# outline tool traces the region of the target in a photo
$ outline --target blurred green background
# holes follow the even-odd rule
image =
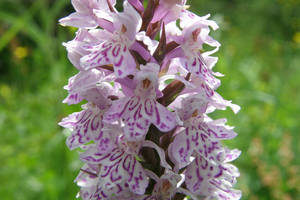
[[[242,149],[243,154],[234,164],[239,167],[241,174],[236,187],[243,191],[243,199],[248,200],[295,200],[300,199],[300,133],[300,88],[300,0],[195,0],[189,2],[191,9],[200,15],[211,13],[213,19],[219,23],[220,29],[212,34],[223,44],[218,54],[219,61],[214,70],[226,74],[218,91],[227,99],[231,99],[243,108],[236,116],[230,111],[217,112],[214,117],[227,117],[229,122],[239,134],[237,138],[226,143],[229,147]],[[69,0],[0,0],[0,7],[0,200],[43,200],[74,199],[78,189],[73,182],[81,165],[78,159],[76,151],[70,152],[65,145],[66,133],[56,124],[65,116],[80,109],[78,106],[68,106],[61,103],[67,93],[62,88],[67,82],[68,78],[77,72],[67,59],[66,52],[61,43],[73,39],[75,29],[59,26],[57,20],[73,11]]]

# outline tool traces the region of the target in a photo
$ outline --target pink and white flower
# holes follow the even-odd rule
[[[220,85],[220,81],[214,77],[215,73],[211,70],[213,66],[216,62],[216,58],[209,56],[217,51],[220,45],[218,42],[209,36],[210,26],[215,29],[219,26],[214,26],[211,20],[208,20],[200,18],[199,20],[192,24],[191,24],[181,31],[177,28],[175,23],[170,24],[167,28],[167,33],[171,39],[177,42],[180,46],[174,49],[166,56],[165,63],[172,59],[176,58],[185,69],[189,71],[189,72],[198,76],[209,85],[212,89],[216,89]],[[203,49],[203,44],[209,45],[216,48],[213,50],[208,52],[200,53]],[[176,29],[177,34],[173,35],[173,29]]]
[[[119,100],[113,102],[109,110],[105,113],[104,119],[107,123],[112,122],[116,120],[122,119],[125,124],[125,136],[130,140],[139,140],[144,138],[152,122],[160,131],[166,132],[172,130],[176,125],[175,117],[173,113],[163,106],[156,101],[157,95],[158,85],[158,81],[157,79],[159,67],[158,64],[150,63],[145,66],[140,66],[142,70],[138,72],[134,80],[136,86],[134,90],[134,94],[130,97],[125,97]]]
[[[236,179],[239,175],[238,169],[232,165],[228,164],[218,165],[212,162],[207,161],[207,160],[200,156],[195,158],[193,162],[189,165],[185,171],[186,181],[187,188],[194,194],[207,197],[207,199],[230,200],[237,200],[241,198],[241,192],[238,190],[232,189],[233,185],[236,183]]]
[[[150,141],[127,141],[124,137],[117,129],[115,129],[108,132],[104,132],[102,138],[105,138],[105,142],[102,141],[95,144],[88,145],[86,151],[80,155],[81,160],[89,164],[96,165],[100,165],[101,167],[98,176],[102,180],[98,182],[97,189],[94,195],[105,198],[113,194],[117,196],[126,196],[130,197],[132,194],[136,195],[140,195],[144,194],[149,180],[145,170],[137,159],[141,148],[144,147],[148,147],[156,149],[161,160],[161,165],[168,169],[172,168],[166,163],[164,152],[156,145]],[[110,145],[110,150],[107,150],[106,146]]]
[[[110,8],[109,7],[108,2],[112,6],[114,6],[116,2],[115,0],[71,0],[73,6],[76,11],[68,16],[59,20],[59,22],[63,25],[68,26],[72,26],[80,28],[95,28],[99,25],[97,16],[94,14],[94,10],[100,10],[108,12]]]
[[[154,23],[161,20],[166,24],[177,19],[180,15],[183,10],[185,10],[186,0],[163,0],[159,1],[159,4],[155,11],[152,21],[152,23]]]
[[[131,47],[135,40],[136,35],[141,26],[141,17],[133,7],[126,1],[124,3],[124,13],[111,13],[110,19],[113,24],[114,31],[112,34],[108,31],[103,31],[107,39],[98,44],[94,45],[86,45],[85,49],[91,53],[81,58],[81,66],[86,70],[100,66],[104,65],[108,65],[112,64],[114,68],[115,73],[117,77],[123,78],[131,74],[135,74],[136,70],[136,64],[134,58],[129,51]]]
[[[236,149],[231,150],[222,145],[222,140],[233,139],[237,135],[232,128],[226,125],[226,119],[213,120],[207,116],[217,109],[223,110],[229,107],[236,113],[241,109],[215,91],[222,83],[216,78],[223,75],[212,70],[218,59],[211,55],[219,49],[220,43],[209,36],[211,29],[216,30],[218,26],[208,15],[201,17],[187,10],[186,0],[150,0],[144,9],[143,0],[124,0],[122,13],[116,10],[116,0],[71,0],[76,12],[60,20],[61,24],[79,28],[74,39],[63,44],[67,49],[69,61],[80,71],[69,79],[69,83],[64,87],[69,94],[63,102],[69,104],[79,104],[83,102],[82,111],[74,113],[61,120],[60,125],[71,130],[66,142],[69,149],[81,148],[80,158],[84,165],[75,181],[81,189],[77,196],[85,200],[171,200],[180,193],[195,200],[199,197],[207,199],[236,200],[241,197],[241,192],[233,188],[239,173],[237,168],[230,163],[242,153]],[[210,45],[214,50],[204,52],[204,45]],[[158,34],[159,40],[155,39]]]

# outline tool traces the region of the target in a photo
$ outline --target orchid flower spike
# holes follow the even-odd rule
[[[162,200],[203,199],[236,200],[241,199],[241,191],[233,188],[239,173],[238,169],[229,162],[238,158],[241,152],[237,149],[229,149],[222,144],[222,140],[230,140],[238,135],[226,123],[226,119],[210,119],[209,114],[217,109],[223,110],[229,107],[237,114],[239,106],[225,100],[216,91],[222,82],[216,77],[222,74],[212,71],[219,58],[211,55],[218,51],[221,44],[210,36],[210,31],[218,28],[217,24],[206,15],[201,17],[189,11],[186,0],[149,0],[145,8],[143,0],[124,0],[122,12],[116,9],[117,0],[70,0],[76,12],[59,20],[60,24],[79,28],[74,39],[63,44],[67,50],[69,60],[79,72],[70,78],[68,83],[64,88],[69,93],[62,103],[73,104],[81,104],[82,110],[63,118],[59,125],[70,130],[66,143],[71,150],[80,149],[79,159],[84,163],[75,181],[80,188],[77,196],[84,200]],[[204,51],[204,44],[212,47],[212,51]]]

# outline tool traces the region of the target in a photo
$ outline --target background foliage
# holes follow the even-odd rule
[[[223,45],[218,55],[220,60],[214,69],[227,75],[222,79],[222,85],[218,90],[226,99],[230,99],[243,107],[239,114],[235,115],[230,111],[217,112],[213,117],[227,117],[230,124],[235,126],[239,136],[226,144],[232,148],[236,147],[242,150],[243,154],[235,163],[240,169],[241,173],[237,187],[243,191],[243,200],[263,200],[267,199],[284,200],[300,199],[300,165],[299,150],[300,76],[300,0],[197,0],[190,2],[191,9],[201,15],[209,13],[220,24],[220,29],[213,34]],[[74,29],[58,26],[57,20],[71,12],[70,0],[0,0],[0,176],[0,199],[7,200],[43,200],[74,199],[78,187],[72,182],[82,164],[78,160],[76,151],[70,152],[65,145],[65,132],[56,124],[65,116],[80,109],[78,106],[68,106],[60,103],[67,93],[61,88],[67,83],[67,79],[76,72],[67,59],[65,49],[60,45],[64,41],[71,40],[74,36]]]

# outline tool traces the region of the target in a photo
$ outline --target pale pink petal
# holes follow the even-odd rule
[[[90,102],[91,102],[98,106],[99,108],[104,110],[104,109],[108,108],[111,104],[111,100],[106,98],[107,97],[103,91],[105,89],[101,88],[97,87],[98,88],[93,88],[88,90],[84,92],[83,91],[81,96],[83,97]]]
[[[148,177],[147,177],[141,164],[137,161],[133,155],[127,155],[124,159],[122,164],[124,172],[126,173],[127,172],[129,176],[128,181],[127,181],[132,192],[133,192],[140,195],[144,194],[149,182]]]
[[[91,165],[86,164],[82,167],[80,172],[74,181],[75,182],[76,182],[78,186],[83,187],[92,187],[97,185],[98,180],[98,176],[97,176],[99,172],[98,168],[96,171],[94,168],[93,168],[89,166]]]
[[[188,134],[189,134],[188,129],[187,129],[177,134],[174,140],[169,147],[168,151],[171,159],[174,164],[180,169],[186,166],[191,163],[192,159],[191,157],[193,153],[195,148],[195,144],[191,142],[191,141]]]
[[[88,5],[87,1],[77,0],[71,0],[71,2],[74,8],[77,12],[86,13],[90,10],[88,10]]]
[[[92,70],[78,72],[78,74],[69,79],[69,84],[64,88],[69,91],[69,96],[63,101],[70,104],[79,103],[83,99],[85,99],[96,104],[99,108],[104,109],[110,105],[110,100],[106,98],[110,95],[114,95],[115,91],[117,88],[112,86],[112,85],[106,81],[110,81],[109,75],[105,77],[105,73],[99,70],[95,69],[90,69]]]
[[[143,139],[147,132],[151,123],[151,117],[154,113],[154,106],[151,105],[152,101],[146,99],[146,103],[142,102],[140,97],[134,96],[130,98],[124,98],[113,102],[111,108],[105,113],[104,120],[107,122],[111,122],[120,119],[124,121],[125,125],[124,130],[126,138],[131,141],[134,141]],[[149,107],[148,102],[151,102]]]
[[[154,23],[160,20],[167,15],[168,11],[165,7],[164,5],[160,4],[156,9],[153,17],[151,23]]]
[[[100,152],[100,150],[98,149],[96,144],[90,144],[85,152],[81,153],[80,155],[80,159],[86,163],[91,164],[100,165],[98,164],[105,165],[113,164],[114,161],[118,161],[118,159],[121,159],[124,152],[120,150],[117,148],[115,148],[108,152]],[[111,159],[111,155],[112,157],[114,154],[114,159]],[[102,169],[101,170],[102,172]]]
[[[215,123],[213,120],[212,122],[204,123],[201,125],[201,129],[205,131],[209,136],[215,139],[231,139],[235,137],[236,137],[237,134],[232,130],[232,128],[227,126],[223,124],[219,125],[215,124]]]
[[[102,165],[101,169],[100,174],[102,185],[106,185],[107,183],[116,184],[121,184],[125,182],[127,183],[127,185],[132,192],[141,195],[145,193],[145,190],[148,185],[148,179],[140,163],[136,160],[134,155],[125,153],[125,152],[117,148],[106,154],[97,153],[97,149],[93,147],[81,155],[81,159],[86,162],[96,164],[100,164]]]
[[[128,0],[128,2],[140,12],[144,12],[144,7],[140,0]]]
[[[232,189],[232,186],[236,183],[236,178],[239,174],[236,168],[231,165],[217,165],[208,162],[204,159],[198,156],[191,165],[189,165],[185,172],[186,178],[186,183],[187,187],[191,192],[195,194],[207,196],[208,199],[215,199],[238,200],[241,196],[240,191]]]
[[[103,200],[116,200],[120,199],[125,200],[138,200],[138,195],[135,194],[130,191],[129,186],[127,182],[115,183],[110,182],[106,181],[99,181],[99,183],[96,191],[94,194],[92,199]]]
[[[125,124],[125,128],[124,129],[126,138],[129,140],[139,140],[143,139],[147,132],[151,123],[151,118],[149,117],[153,114],[153,110],[151,106],[147,110],[148,103],[149,101],[152,106],[152,103],[148,98],[145,102],[142,101],[140,97],[134,96],[126,104],[122,111],[123,112],[121,116]]]
[[[219,80],[212,75],[212,71],[208,68],[207,67],[203,58],[199,52],[197,55],[195,55],[189,59],[183,59],[185,58],[180,59],[180,61],[185,68],[190,72],[202,78],[203,81],[208,84],[211,88],[215,89],[215,88],[219,87],[220,83],[220,80]]]
[[[208,20],[208,19],[210,16],[210,14],[208,14],[204,16],[200,17],[193,13],[187,10],[183,10],[183,12],[181,12],[180,19],[180,25],[183,29],[184,28],[188,27],[195,23],[200,23],[205,27],[210,27],[214,30],[217,30],[219,28],[215,21],[211,20]]]
[[[88,44],[98,43],[103,41],[103,36],[105,36],[105,31],[97,29],[93,29],[89,31],[86,29],[80,29],[76,32],[76,36],[73,40],[63,44],[66,48],[68,52],[68,57],[71,62],[77,69],[82,70],[84,70],[83,69],[80,64],[80,59],[85,55],[89,54],[89,51],[88,51],[83,47]],[[101,37],[99,36],[104,35]]]
[[[180,169],[186,166],[192,161],[192,155],[195,151],[199,155],[208,160],[216,162],[216,163],[227,162],[231,161],[237,158],[240,154],[240,150],[230,150],[223,147],[219,140],[224,138],[219,138],[213,135],[212,131],[204,124],[199,124],[199,127],[191,126],[182,131],[176,135],[174,140],[171,144],[168,151],[171,155],[172,162]]]
[[[119,120],[126,110],[129,103],[130,98],[129,97],[125,97],[118,100],[112,102],[112,105],[107,111],[104,115],[104,121],[108,123],[113,122],[117,120]]]
[[[209,96],[208,98],[204,91],[201,91],[201,94],[200,92],[196,94],[188,96],[182,99],[181,104],[182,104],[181,109],[178,109],[178,113],[179,113],[182,120],[187,120],[191,118],[195,111],[197,111],[198,115],[202,115],[201,114],[206,112],[207,106],[210,100]]]
[[[214,96],[212,96],[212,97],[214,101],[215,102],[211,102],[211,105],[218,109],[224,110],[228,107],[230,107],[235,114],[239,112],[240,108],[241,107],[235,104],[232,104],[231,101],[223,99],[223,97],[222,96],[215,92]]]
[[[136,87],[137,84],[136,81],[133,80],[127,77],[121,79],[119,78],[118,78],[114,81],[120,83],[122,88],[122,92],[123,92],[125,96],[134,96],[134,91]]]
[[[225,149],[225,157],[223,162],[226,163],[230,162],[236,159],[240,156],[241,152],[240,150],[236,149],[231,150],[226,148]]]
[[[102,115],[103,115],[99,109],[95,108],[93,109],[89,108],[80,112],[74,113],[63,119],[59,124],[59,125],[72,130],[72,134],[68,137],[66,142],[68,147],[71,149],[77,148],[77,147],[81,146],[97,137],[99,137],[100,132],[103,127],[102,119]]]
[[[66,47],[66,48],[68,52],[68,57],[70,61],[77,69],[82,70],[82,68],[80,64],[80,58],[89,53],[80,46],[82,46],[82,42],[78,41],[71,41],[62,44]]]
[[[78,195],[84,200],[90,200],[95,192],[96,192],[98,181],[98,175],[100,167],[96,165],[90,165],[86,164],[82,167],[81,167],[79,175],[77,177],[74,182],[76,182],[79,187],[81,187]]]
[[[152,107],[148,107],[148,104],[145,104],[145,111],[153,109],[154,111],[153,115],[152,116],[152,122],[160,131],[165,132],[172,130],[177,125],[176,120],[175,113],[173,113],[167,109],[167,108],[156,102],[154,102],[154,104],[149,104],[149,106],[152,105],[154,106]]]
[[[186,0],[171,0],[173,1],[167,0],[162,0],[161,2],[160,0],[159,6],[156,8],[152,21],[150,22],[154,23],[161,20],[166,24],[177,19],[180,15],[180,14],[184,8],[185,3],[186,5]]]
[[[70,93],[82,93],[90,89],[95,88],[97,83],[102,81],[104,78],[104,73],[96,69],[91,69],[93,70],[86,71],[82,71],[77,74],[72,81],[72,82],[68,89]]]
[[[97,23],[95,22],[91,16],[85,14],[79,13],[72,13],[72,14],[59,20],[60,24],[64,26],[73,26],[79,28],[88,28],[90,29],[95,28],[97,27]]]
[[[167,38],[165,39],[167,39],[167,43],[175,41],[175,42],[179,44],[183,43],[183,37],[181,37],[182,33],[182,30],[177,26],[176,21],[172,21],[174,22],[171,22],[165,25],[165,30]]]
[[[92,53],[81,58],[81,63],[82,67],[86,70],[96,67],[104,65],[113,64],[115,73],[117,77],[121,78],[125,77],[130,74],[134,74],[136,70],[136,64],[133,57],[132,56],[129,51],[127,46],[120,43],[114,43],[110,41],[106,41],[99,45],[93,47],[92,52]]]
[[[113,60],[111,56],[112,53],[111,52],[113,47],[113,43],[109,41],[106,41],[98,45],[92,46],[89,49],[87,49],[92,51],[91,53],[81,58],[80,62],[84,69],[87,70],[95,67],[105,65],[114,63],[113,62]]]
[[[208,199],[212,199],[216,198],[217,199],[236,200],[240,198],[240,192],[231,188],[236,183],[236,177],[239,175],[236,168],[231,165],[217,165],[209,162],[201,157],[197,157],[192,164],[188,166],[185,172],[186,178],[186,184],[188,189],[194,194],[207,196]]]
[[[135,9],[132,5],[130,5],[128,1],[124,1],[123,6],[124,10],[122,13],[118,13],[111,15],[113,16],[113,20],[112,21],[116,30],[120,31],[124,25],[126,28],[126,30],[124,34],[125,34],[130,41],[133,41],[135,38],[136,33],[140,30],[142,23],[142,19],[140,15]]]
[[[124,132],[127,139],[127,140],[132,141],[138,141],[143,140],[145,136],[148,131],[150,124],[151,124],[149,120],[144,118],[136,118],[138,119],[131,118],[127,118],[129,119],[124,118],[125,127],[124,128]]]
[[[218,57],[215,57],[207,55],[205,51],[202,55],[205,61],[206,65],[209,69],[212,69],[216,64],[218,60]],[[224,75],[218,72],[213,72],[215,76],[224,76]]]
[[[94,138],[98,152],[101,152],[101,154],[109,153],[115,147],[117,138],[120,133],[121,132],[119,127],[117,128],[113,128],[113,125],[104,123],[104,125],[100,132],[98,136]]]
[[[63,101],[63,103],[66,103],[70,105],[73,104],[77,104],[81,102],[84,98],[77,93],[73,94],[75,93],[71,94],[69,94]]]

